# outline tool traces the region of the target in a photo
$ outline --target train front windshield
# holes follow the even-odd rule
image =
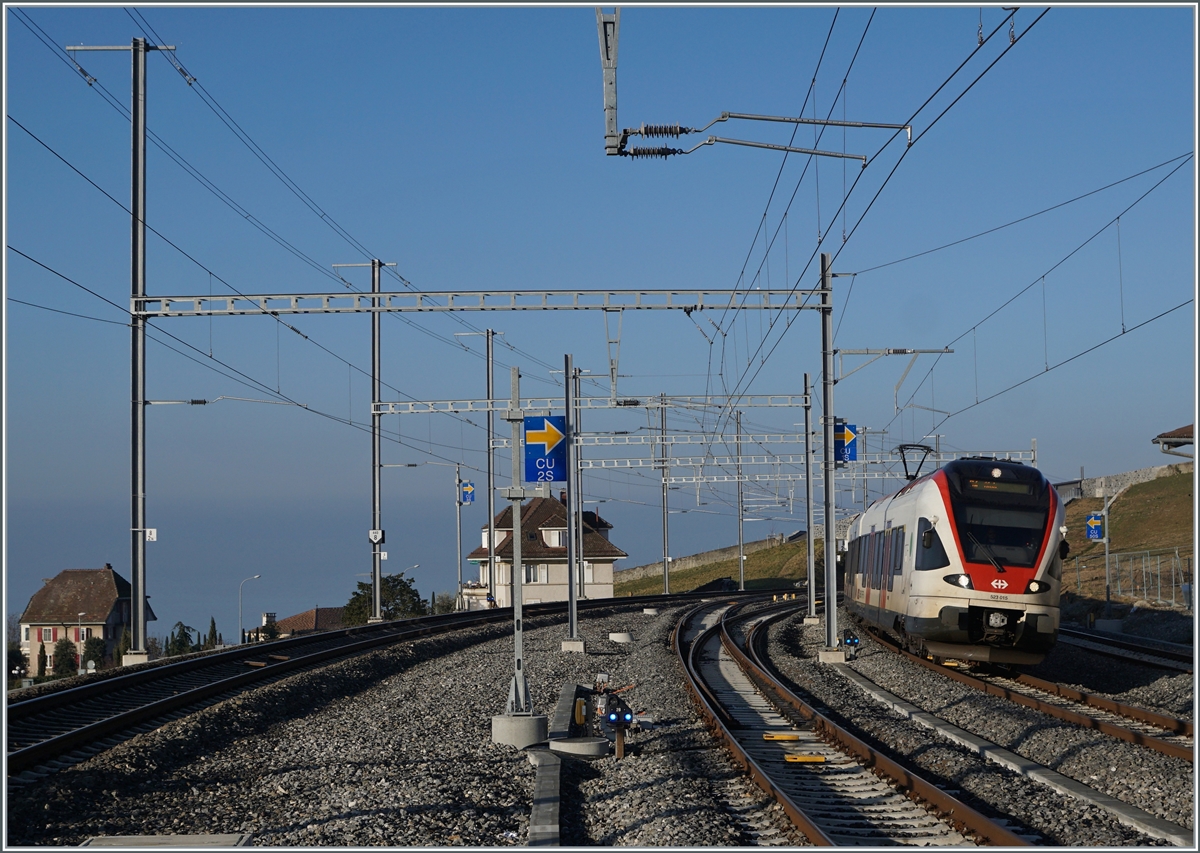
[[[1006,463],[959,461],[946,466],[952,508],[965,559],[971,562],[1028,568],[1034,567],[1041,549],[1050,510],[1049,484],[1036,469]]]

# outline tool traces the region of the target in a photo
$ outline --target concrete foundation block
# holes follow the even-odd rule
[[[581,639],[563,639],[561,646],[561,650],[564,652],[572,652],[585,653],[585,642]]]
[[[613,642],[620,643],[630,643],[634,641],[632,634],[625,632],[613,632],[608,634],[608,639]]]
[[[820,617],[812,616],[804,616],[803,619],[803,625],[815,625],[820,624]]]
[[[830,649],[823,649],[819,651],[819,662],[824,663],[844,663],[846,660],[845,651],[841,649],[828,650]]]
[[[659,608],[648,607],[643,609],[643,615],[655,616],[659,615]]]
[[[607,756],[611,750],[611,743],[606,737],[573,737],[569,738],[552,739],[549,743],[549,749],[553,752],[574,757],[597,758]]]
[[[131,651],[123,654],[121,661],[121,666],[129,666],[137,664],[146,663],[149,661],[148,652],[135,652]]]
[[[492,717],[492,742],[510,745],[522,749],[547,741],[548,736],[548,719],[546,715],[497,715]]]

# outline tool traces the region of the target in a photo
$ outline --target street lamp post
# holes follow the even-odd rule
[[[77,670],[83,670],[83,660],[82,656],[83,642],[81,622],[82,622],[82,617],[86,612],[77,612],[77,643],[78,649]]]
[[[258,579],[262,576],[259,573],[249,578],[243,580],[239,586],[239,644],[244,643],[245,638],[242,605],[242,589],[246,581],[254,579]]]

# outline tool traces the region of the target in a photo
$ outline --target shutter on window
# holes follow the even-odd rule
[[[58,636],[58,628],[52,628],[52,641],[57,642]]]

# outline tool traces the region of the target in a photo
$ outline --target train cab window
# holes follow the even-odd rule
[[[940,538],[929,519],[923,517],[918,520],[915,568],[919,571],[924,571],[938,569],[949,566],[950,562]]]

